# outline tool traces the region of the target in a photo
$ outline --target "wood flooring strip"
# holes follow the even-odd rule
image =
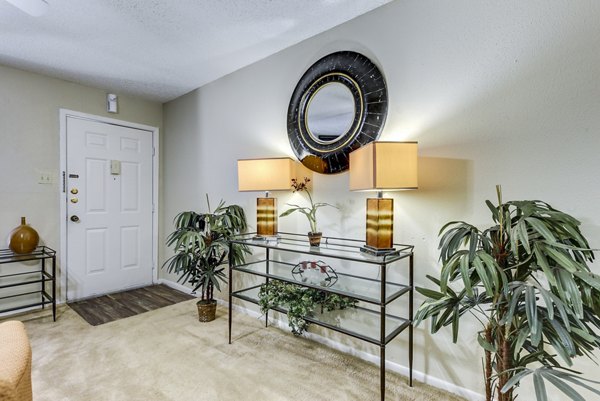
[[[116,302],[108,296],[103,296],[96,299],[96,304],[98,308],[105,313],[110,316],[114,316],[118,318],[123,318],[133,316],[137,314],[137,312],[128,307],[124,304]]]
[[[152,286],[150,287],[145,287],[141,289],[149,295],[151,295],[154,299],[158,300],[159,299],[169,303],[170,304],[176,303],[195,298],[194,296],[177,291],[172,291],[174,290],[165,286]]]
[[[115,317],[102,308],[97,299],[90,300],[84,301],[77,303],[69,305],[89,323],[94,326],[113,320]]]
[[[67,304],[90,324],[95,326],[160,308],[180,302],[195,298],[194,296],[184,293],[164,285],[155,285],[106,295]]]
[[[150,310],[156,309],[173,304],[173,303],[161,297],[157,297],[143,288],[139,288],[131,291],[131,301],[143,306]]]
[[[128,291],[126,292],[110,294],[107,296],[114,302],[119,303],[126,306],[137,314],[147,312],[149,308],[143,307],[145,306],[140,305],[130,298],[131,296]]]
[[[174,290],[168,287],[164,286],[157,285],[157,286],[146,287],[147,290],[172,302],[177,303],[194,298],[192,295]]]

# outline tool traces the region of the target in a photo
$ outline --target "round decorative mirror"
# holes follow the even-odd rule
[[[323,86],[314,94],[307,108],[307,115],[306,119],[308,132],[312,139],[321,144],[328,144],[334,142],[347,132],[351,126],[354,119],[355,108],[353,95],[347,87],[339,83],[332,83]]]
[[[387,112],[387,92],[384,78],[378,68],[367,58],[361,54],[349,51],[342,51],[325,56],[310,67],[302,77],[293,92],[288,110],[288,136],[292,147],[299,160],[310,169],[319,173],[330,174],[342,172],[349,168],[349,153],[364,145],[377,139],[384,124]]]

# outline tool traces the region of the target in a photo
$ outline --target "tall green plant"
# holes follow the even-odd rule
[[[187,282],[193,286],[193,292],[201,290],[201,301],[210,302],[214,300],[214,288],[220,291],[220,282],[225,282],[226,278],[223,265],[231,258],[236,265],[244,263],[245,257],[250,251],[246,245],[236,244],[232,245],[232,253],[229,254],[229,239],[247,229],[246,217],[242,208],[237,205],[226,205],[222,199],[216,209],[211,212],[209,200],[207,195],[208,213],[199,213],[192,211],[181,212],[174,218],[175,230],[167,238],[166,244],[174,249],[175,254],[162,265],[170,273],[179,274],[178,282]]]
[[[438,286],[436,290],[416,288],[427,299],[416,312],[416,324],[427,318],[431,318],[431,332],[435,333],[445,326],[452,326],[453,341],[457,342],[460,320],[467,313],[474,315],[483,327],[478,334],[478,342],[484,350],[484,369],[486,400],[513,401],[516,397],[516,388],[525,377],[532,376],[537,401],[547,401],[546,385],[550,383],[574,401],[585,400],[572,385],[578,385],[600,395],[600,391],[586,384],[592,382],[578,376],[579,372],[570,369],[573,359],[578,356],[593,357],[593,352],[600,347],[600,276],[591,272],[587,264],[593,261],[594,255],[580,229],[579,221],[541,201],[520,201],[502,202],[501,189],[497,187],[499,205],[495,206],[486,200],[495,225],[483,231],[465,222],[450,222],[441,229],[440,256],[442,266],[439,278],[427,277]]]

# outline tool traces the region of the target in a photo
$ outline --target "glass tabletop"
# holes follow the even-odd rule
[[[16,253],[9,249],[0,249],[0,264],[5,263],[16,262],[20,262],[33,260],[50,258],[56,255],[56,251],[46,246],[37,246],[35,250],[30,253],[24,254],[20,254]]]
[[[231,240],[232,243],[243,244],[250,246],[308,254],[326,257],[335,257],[335,258],[379,265],[388,264],[412,255],[414,246],[410,245],[395,244],[395,251],[389,254],[382,256],[377,256],[361,251],[361,246],[364,245],[364,241],[353,239],[348,239],[332,237],[323,237],[319,247],[310,246],[306,235],[290,233],[279,233],[277,237],[266,239],[254,236],[250,234],[238,236]]]

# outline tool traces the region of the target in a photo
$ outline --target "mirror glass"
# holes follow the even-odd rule
[[[351,126],[354,120],[355,109],[354,98],[348,87],[337,82],[324,85],[315,92],[312,97],[308,106],[306,122],[310,136],[319,143],[326,144],[334,142],[340,137],[347,133]]]

